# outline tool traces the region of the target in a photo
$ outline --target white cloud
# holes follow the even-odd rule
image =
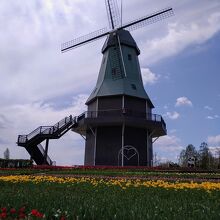
[[[181,115],[177,112],[176,111],[172,112],[167,112],[164,116],[168,117],[169,119],[174,120],[178,119],[180,116]]]
[[[186,21],[180,20],[178,22],[178,17],[176,22],[168,25],[168,27],[166,35],[148,40],[146,42],[143,46],[145,49],[144,60],[146,60],[150,63],[154,63],[162,59],[176,54],[183,50],[189,46],[194,44],[195,45],[203,43],[212,37],[216,33],[220,30],[220,12],[215,12],[211,14],[202,13],[199,20],[198,18],[194,19],[192,14],[190,14],[189,18],[185,18]],[[188,20],[191,16],[192,20],[188,22]]]
[[[184,149],[181,144],[181,140],[177,137],[173,135],[168,135],[161,137],[155,142],[154,147],[154,152],[158,152],[157,153],[159,157],[164,157],[168,160],[170,160],[174,162],[177,162],[177,157],[179,156],[180,152],[180,151]]]
[[[218,155],[220,152],[220,133],[219,135],[213,136],[208,136],[207,141],[207,142],[209,146],[210,151],[212,152],[214,156],[218,156]]]
[[[207,116],[206,119],[212,120],[220,118],[219,117],[219,115],[215,115],[213,116]]]
[[[0,158],[7,146],[11,153],[11,158],[29,158],[28,154],[24,148],[16,146],[15,141],[16,143],[18,134],[28,134],[33,130],[41,125],[52,125],[54,124],[63,118],[70,115],[76,116],[80,114],[86,110],[85,102],[88,96],[88,95],[81,94],[73,98],[72,104],[68,107],[64,108],[60,110],[54,109],[51,105],[47,104],[43,104],[39,102],[35,103],[23,104],[25,105],[19,104],[8,106],[1,108],[0,112],[1,118],[5,118],[5,120],[2,127],[0,127],[1,138],[0,143]],[[77,134],[70,131],[58,140],[54,140],[50,141],[49,154],[52,160],[56,160],[58,164],[66,164],[70,165],[77,164],[83,164],[84,152],[84,142],[81,137]]]
[[[205,105],[207,106],[204,106],[204,110],[205,109],[210,111],[214,109],[213,108],[209,106]]]
[[[186,97],[181,97],[177,98],[175,106],[192,106],[192,102]]]
[[[213,136],[208,136],[207,140],[209,144],[214,145],[220,145],[220,133],[219,135]]]
[[[215,118],[212,116],[207,116],[206,118],[210,120],[213,120]]]
[[[144,85],[149,84],[153,84],[157,82],[160,77],[159,75],[152,72],[151,71],[149,68],[143,68],[141,69],[142,75],[142,77]]]
[[[220,153],[220,145],[218,146],[209,146],[209,149],[214,157],[219,157]]]
[[[172,134],[177,132],[177,130],[176,129],[172,129],[168,131],[170,132],[168,133]]]

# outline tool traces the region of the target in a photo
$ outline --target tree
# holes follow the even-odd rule
[[[187,167],[188,165],[188,163],[189,159],[193,157],[193,159],[194,157],[197,161],[198,153],[195,148],[192,144],[189,144],[186,148],[186,149],[181,151],[179,158],[179,162],[180,166]]]
[[[214,159],[211,152],[209,151],[208,144],[206,142],[202,142],[199,149],[199,166],[204,169],[211,168],[213,164],[214,160]]]
[[[8,148],[7,147],[4,153],[4,159],[10,159],[10,152]]]

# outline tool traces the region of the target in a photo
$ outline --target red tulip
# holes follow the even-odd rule
[[[10,212],[11,214],[15,214],[16,213],[16,209],[12,208],[11,207]]]
[[[5,219],[7,217],[7,213],[6,212],[2,212],[0,215],[1,220],[2,219]]]
[[[3,213],[7,212],[7,208],[6,207],[2,207],[4,208],[1,208],[1,210]]]

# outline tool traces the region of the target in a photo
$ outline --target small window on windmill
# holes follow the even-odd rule
[[[137,90],[136,85],[135,84],[131,84],[131,86],[133,90]]]
[[[104,56],[103,61],[103,65],[105,62],[106,58]]]
[[[130,54],[128,54],[128,60],[131,61],[132,59],[132,55]]]

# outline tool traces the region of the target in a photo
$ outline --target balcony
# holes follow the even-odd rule
[[[77,117],[78,126],[77,127],[72,129],[74,131],[83,135],[87,134],[86,133],[86,130],[90,127],[111,126],[115,126],[120,125],[123,123],[127,126],[145,128],[151,131],[153,135],[153,137],[156,137],[166,135],[167,131],[166,130],[166,124],[163,119],[161,115],[145,113],[146,112],[139,112],[127,109],[111,109],[109,110],[91,111],[87,111]]]

